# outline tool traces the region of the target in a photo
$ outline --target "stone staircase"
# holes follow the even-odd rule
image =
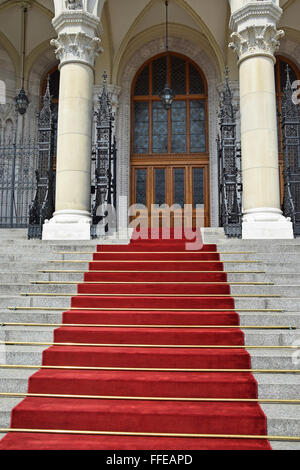
[[[269,325],[298,327],[295,329],[244,329],[246,345],[280,346],[291,345],[298,341],[300,346],[300,240],[279,241],[226,240],[222,231],[217,229],[206,229],[205,234],[205,243],[217,243],[219,252],[224,252],[221,257],[224,262],[224,270],[228,272],[228,281],[232,284],[231,289],[242,326],[256,326]],[[77,293],[77,283],[83,281],[83,274],[88,268],[88,262],[96,248],[96,242],[46,242],[26,240],[26,232],[21,230],[0,230],[0,323],[40,323],[61,324],[61,312],[69,307],[71,295]],[[43,350],[49,346],[0,345],[0,364],[38,366],[36,369],[0,368],[0,392],[26,393],[29,378],[41,364]],[[255,377],[258,383],[259,399],[300,399],[300,373],[256,373]],[[300,436],[300,405],[282,404],[261,404],[268,419],[268,435],[279,435]],[[297,354],[297,350],[285,349],[249,349],[252,359],[252,369],[275,370],[279,369],[292,370],[300,369],[300,349],[298,365],[293,363],[293,355]],[[52,342],[54,326],[1,326],[0,331],[0,341],[25,342]],[[0,397],[0,428],[9,428],[11,409],[23,398]],[[274,449],[300,449],[300,443],[275,441],[271,443]],[[22,310],[11,310],[11,307],[22,307]],[[49,306],[58,310],[48,310]]]

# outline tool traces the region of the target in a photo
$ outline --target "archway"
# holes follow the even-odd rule
[[[208,227],[210,223],[209,182],[209,161],[207,91],[207,84],[203,73],[196,64],[185,56],[171,52],[168,71],[169,79],[176,96],[171,109],[167,112],[162,106],[159,95],[164,86],[166,71],[166,59],[163,53],[147,61],[138,71],[132,85],[131,106],[131,204],[142,204],[148,208],[148,224],[151,224],[151,206],[167,204],[170,208],[175,204],[183,208],[185,204],[190,204],[193,208],[193,225],[195,225],[195,212],[196,206],[201,207],[203,222]],[[174,223],[173,217],[170,223]]]

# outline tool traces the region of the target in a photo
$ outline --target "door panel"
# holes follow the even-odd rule
[[[142,204],[150,209],[153,204],[161,206],[166,204],[170,207],[175,204],[183,209],[184,205],[188,204],[192,206],[192,223],[194,228],[196,225],[196,206],[198,211],[198,225],[203,226],[209,226],[209,182],[208,165],[168,165],[154,166],[150,165],[141,167],[136,166],[132,168],[132,180],[134,184],[132,186],[132,204]],[[171,227],[177,224],[176,218],[181,217],[180,210],[171,215]],[[151,227],[151,209],[144,215],[148,217],[148,226]],[[166,209],[166,212],[162,211],[160,215],[160,219],[163,214],[167,215],[170,209]]]

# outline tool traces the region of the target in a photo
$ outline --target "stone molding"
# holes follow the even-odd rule
[[[233,32],[231,36],[232,41],[229,45],[237,54],[240,62],[250,57],[257,56],[266,56],[270,58],[275,62],[274,54],[280,48],[280,40],[284,35],[284,31],[276,29],[282,14],[282,9],[270,0],[265,1],[259,1],[248,3],[243,7],[234,12],[230,21],[230,27]]]
[[[232,33],[231,37],[232,41],[229,45],[237,54],[240,62],[250,57],[261,55],[270,57],[275,62],[274,54],[280,48],[280,40],[284,35],[284,31],[280,30],[277,30],[275,26],[271,24],[268,24],[264,26],[249,26],[240,33],[236,32]]]
[[[63,32],[67,29],[71,32],[79,32],[79,27],[82,31],[90,34],[98,29],[99,29],[99,33],[102,33],[103,29],[99,18],[85,11],[81,10],[68,10],[64,12],[53,18],[52,22],[53,26],[58,33]]]
[[[50,44],[56,48],[55,53],[56,57],[60,62],[60,66],[66,63],[75,62],[83,63],[92,67],[93,69],[96,56],[102,51],[102,47],[100,46],[101,40],[96,37],[92,37],[82,32],[78,32],[76,33],[60,33],[57,39],[52,39]]]
[[[55,55],[60,62],[60,66],[66,63],[75,62],[83,63],[93,68],[96,56],[102,51],[101,41],[97,35],[100,31],[100,19],[84,10],[68,10],[63,12],[54,18],[52,22],[54,27],[58,34],[58,38],[50,40],[50,44],[56,48]]]
[[[275,4],[272,0],[265,0],[263,1],[259,1],[248,3],[244,6],[233,13],[231,17],[229,26],[231,30],[239,32],[248,26],[254,25],[259,26],[263,26],[268,23],[275,25],[277,25],[281,17],[282,13],[282,9]]]

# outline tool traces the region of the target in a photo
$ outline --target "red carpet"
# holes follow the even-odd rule
[[[226,328],[226,324],[239,326],[239,316],[234,310],[234,299],[230,297],[230,287],[215,245],[204,245],[200,252],[185,251],[185,240],[157,240],[141,241],[135,240],[128,246],[98,246],[83,283],[78,285],[78,295],[72,298],[71,307],[76,309],[63,313],[63,323],[92,326],[64,327],[54,330],[55,343],[84,343],[88,346],[52,346],[43,353],[43,365],[87,367],[185,369],[251,369],[251,358],[245,349],[220,349],[189,347],[184,346],[244,345],[244,337],[240,328]],[[108,399],[77,398],[28,397],[13,409],[10,427],[22,429],[158,433],[242,435],[253,436],[267,434],[266,418],[258,403],[236,402],[216,402],[170,401],[168,398],[257,398],[257,384],[252,374],[241,372],[211,372],[111,370],[52,370],[42,369],[30,377],[28,393],[108,396]],[[52,434],[48,433],[12,433],[6,435],[0,443],[0,450],[26,449],[146,450],[271,450],[268,440],[253,439],[166,437]],[[206,325],[212,328],[189,328],[189,325]],[[151,402],[150,397],[167,398]],[[126,401],[119,397],[132,397]],[[214,328],[218,324],[224,328]],[[175,325],[185,327],[171,328]]]

